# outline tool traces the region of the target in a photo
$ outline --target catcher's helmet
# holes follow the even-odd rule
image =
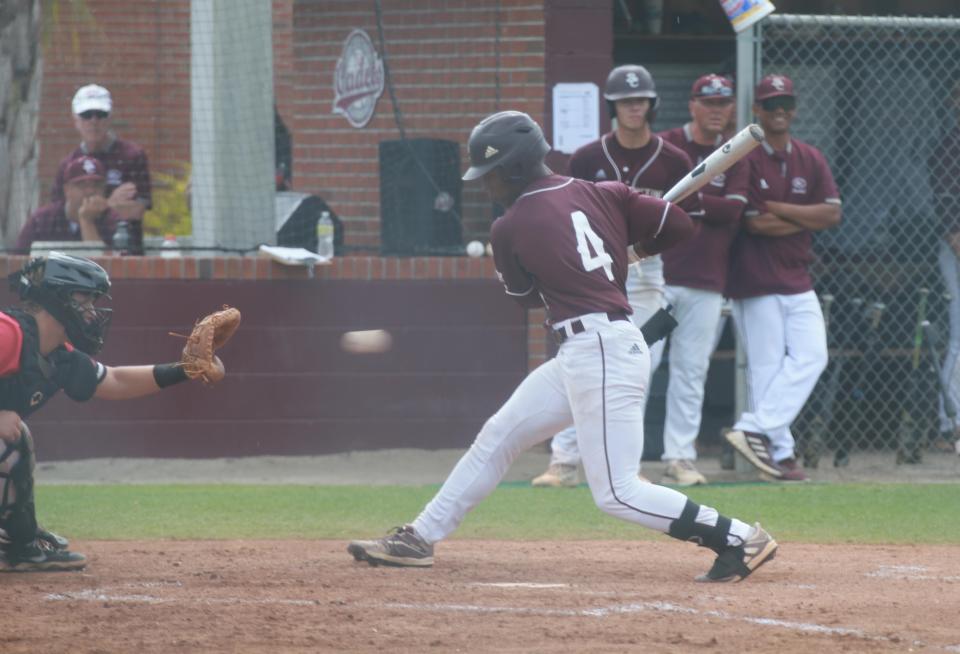
[[[468,181],[480,178],[496,167],[502,167],[510,179],[517,180],[527,179],[536,168],[541,165],[550,148],[539,125],[526,113],[515,111],[503,111],[491,115],[484,119],[472,130],[468,143],[469,156],[471,165],[461,179]]]
[[[62,324],[71,343],[78,349],[91,355],[95,354],[102,348],[112,315],[112,310],[103,308],[87,309],[72,296],[76,292],[89,293],[94,303],[102,296],[109,297],[110,281],[106,271],[93,261],[56,252],[50,252],[49,256],[33,258],[20,271],[9,276],[11,290],[18,293],[21,299],[38,305],[47,311]]]
[[[648,122],[652,122],[659,103],[659,99],[653,78],[647,69],[643,66],[629,64],[616,67],[609,73],[604,90],[604,97],[608,102],[611,117],[616,117],[614,102],[629,98],[649,98],[651,103],[648,115]]]

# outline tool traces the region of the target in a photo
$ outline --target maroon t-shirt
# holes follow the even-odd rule
[[[148,209],[152,207],[151,184],[147,156],[143,149],[133,142],[117,138],[103,152],[88,152],[83,143],[60,162],[50,198],[55,202],[64,201],[64,174],[67,164],[72,160],[83,155],[91,156],[101,161],[106,169],[106,195],[108,196],[120,185],[127,182],[132,182],[136,185],[138,198],[143,201]]]
[[[928,166],[931,187],[934,194],[934,207],[943,229],[943,236],[960,231],[960,127],[946,135],[933,151],[928,160]]]
[[[813,258],[811,232],[807,231],[779,237],[753,234],[741,229],[734,242],[731,252],[727,291],[729,297],[738,299],[775,294],[785,295],[803,293],[814,288],[808,267]],[[743,159],[749,168],[750,180],[749,200],[744,216],[757,215],[766,211],[765,201],[775,201],[801,205],[809,205],[825,203],[840,205],[840,196],[827,162],[819,149],[792,137],[785,151],[776,151],[765,142]]]
[[[675,205],[641,194],[621,183],[590,183],[559,175],[551,175],[534,181],[491,227],[491,239],[497,271],[509,294],[526,306],[545,305],[550,324],[588,313],[605,312],[631,313],[624,286],[627,273],[627,246],[639,243],[645,252],[656,253],[692,235],[694,227],[690,217]]]
[[[15,247],[18,252],[28,253],[34,241],[80,241],[82,237],[79,223],[70,221],[65,214],[65,202],[53,202],[42,206],[33,213],[22,228],[18,236]],[[95,221],[98,234],[107,246],[112,246],[113,235],[116,230],[117,223],[123,219],[111,209],[107,209]],[[131,239],[135,238],[131,228]]]
[[[740,218],[746,205],[749,183],[747,166],[739,162],[723,173],[716,176],[700,190],[700,200],[703,211],[700,229],[694,237],[663,254],[664,276],[667,284],[707,290],[722,293],[726,285],[729,250],[738,229]],[[722,138],[712,145],[702,145],[694,142],[689,124],[658,134],[665,140],[683,151],[690,159],[694,166],[698,165],[723,143]]]

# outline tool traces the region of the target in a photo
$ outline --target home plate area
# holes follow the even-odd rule
[[[0,634],[2,652],[70,651],[215,652],[297,651],[422,651],[507,652],[568,651],[721,652],[900,651],[960,652],[960,576],[955,572],[960,548],[952,546],[828,546],[782,543],[776,560],[742,583],[704,585],[693,581],[713,560],[706,550],[668,540],[641,541],[506,542],[455,539],[437,546],[435,567],[426,570],[373,567],[352,561],[342,541],[88,541],[75,544],[91,561],[85,572],[10,574],[0,577],[5,597],[17,599]]]

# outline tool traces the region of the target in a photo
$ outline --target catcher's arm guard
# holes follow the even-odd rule
[[[180,365],[189,379],[200,379],[207,384],[214,384],[222,380],[225,375],[223,364],[215,354],[216,350],[224,346],[230,339],[238,327],[241,319],[239,310],[225,305],[223,309],[207,316],[197,322],[187,340],[181,355]]]

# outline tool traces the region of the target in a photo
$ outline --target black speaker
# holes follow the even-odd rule
[[[382,141],[379,145],[381,226],[381,250],[383,255],[447,255],[462,254],[461,191],[459,143],[446,140],[421,138],[414,139]]]
[[[317,248],[316,224],[323,211],[329,211],[334,227],[334,255],[343,255],[343,223],[323,199],[315,195],[289,191],[277,191],[275,198],[275,225],[277,233],[277,245],[287,247],[301,247],[316,252]]]

